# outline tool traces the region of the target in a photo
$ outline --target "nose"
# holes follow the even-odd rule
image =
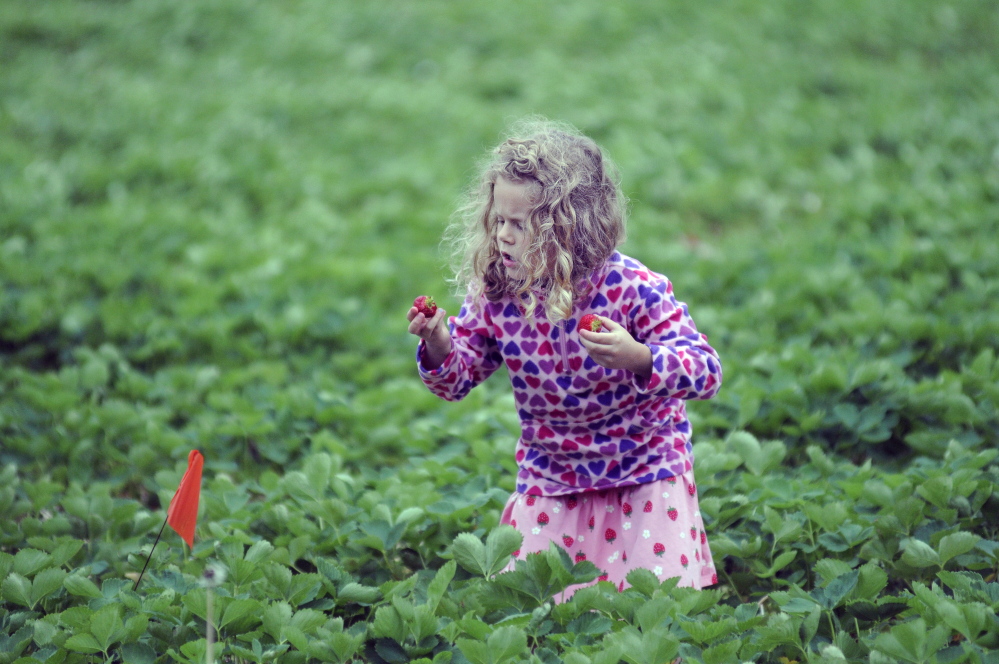
[[[497,240],[502,244],[512,244],[513,242],[512,234],[509,229],[510,224],[500,224],[497,229]]]

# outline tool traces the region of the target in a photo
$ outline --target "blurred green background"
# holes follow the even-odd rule
[[[551,1],[139,0],[0,0],[0,661],[89,661],[95,653],[129,662],[204,662],[205,565],[222,564],[230,573],[218,589],[222,659],[307,661],[393,661],[465,661],[472,651],[524,659],[529,630],[534,661],[611,661],[672,642],[686,661],[982,661],[999,642],[995,613],[999,517],[999,5],[993,0]],[[459,196],[512,120],[535,113],[571,122],[598,141],[618,164],[631,211],[627,252],[668,277],[724,363],[725,385],[712,401],[691,403],[698,496],[722,583],[704,592],[646,587],[535,611],[552,593],[530,590],[573,561],[560,548],[501,583],[486,579],[455,554],[455,540],[504,562],[489,540],[514,482],[513,446],[520,429],[508,383],[498,374],[456,405],[437,400],[419,381],[404,314],[420,292],[457,309],[439,240]],[[206,457],[199,527],[193,552],[167,532],[138,595],[124,578],[140,571],[192,447]]]
[[[0,459],[60,479],[102,477],[155,491],[150,476],[165,456],[181,462],[193,444],[209,449],[209,467],[246,471],[248,461],[286,464],[321,439],[349,459],[376,448],[391,466],[414,444],[432,449],[450,436],[512,443],[517,429],[499,376],[464,406],[451,407],[428,397],[416,377],[403,315],[414,295],[428,291],[456,309],[438,243],[456,199],[510,121],[533,112],[568,121],[598,140],[619,165],[631,211],[627,251],[668,276],[726,362],[726,386],[717,401],[693,405],[695,424],[706,440],[739,427],[798,446],[817,442],[855,458],[939,455],[952,437],[974,447],[996,442],[997,416],[994,386],[999,213],[999,11],[992,1],[563,2],[122,1],[5,0],[0,12]]]

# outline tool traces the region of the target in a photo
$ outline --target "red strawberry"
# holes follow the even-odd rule
[[[566,548],[572,547],[574,543],[574,538],[568,535],[563,535],[562,539],[564,544]]]
[[[570,511],[571,510],[577,507],[577,499],[574,497],[569,497],[566,502],[567,507]]]
[[[717,574],[712,574],[711,585],[714,585],[718,583],[718,579]]]
[[[512,525],[515,529],[516,528],[517,524],[516,520],[511,520],[511,527]]]
[[[540,526],[544,526],[549,523],[549,519],[548,515],[544,512],[543,512],[538,515],[537,522]]]
[[[695,560],[700,561],[700,556],[699,551],[695,550]]]
[[[519,557],[521,552],[521,550],[519,549],[515,551],[514,551],[512,555],[515,557]]]
[[[420,295],[414,301],[413,306],[417,308],[425,317],[430,318],[437,312],[437,304],[432,296]]]
[[[586,560],[586,554],[581,551],[580,551],[576,553],[575,558],[575,562],[578,563]]]
[[[661,557],[665,552],[665,546],[661,543],[656,542],[653,548],[653,553],[657,556]]]
[[[608,579],[608,574],[604,574],[598,577],[598,581],[607,581]]]
[[[672,521],[676,521],[678,517],[678,512],[675,507],[668,507],[667,514]]]
[[[632,513],[632,507],[629,503],[625,502],[622,507],[623,512],[625,516],[630,516]]]
[[[625,551],[622,555],[622,558],[623,562],[627,562],[627,554]]]
[[[706,533],[703,531],[700,532],[700,541],[702,545],[707,543],[706,542]]]
[[[696,528],[692,527],[691,527],[690,531],[691,535],[691,539],[696,542],[697,538],[697,532]]]
[[[599,318],[593,314],[585,314],[581,318],[577,327],[577,331],[584,330],[588,330],[594,332],[599,332],[602,328],[602,324]]]
[[[651,501],[647,501],[644,506],[643,511],[645,513],[651,513],[653,509],[653,505]]]
[[[669,484],[676,484],[677,480],[675,476],[673,476],[666,478],[666,480]]]
[[[688,566],[689,562],[687,556],[683,553],[680,558],[680,562],[683,567],[685,568]]]
[[[615,530],[608,528],[605,532],[605,539],[607,543],[611,543],[616,540],[617,535]]]
[[[696,491],[696,487],[694,483],[691,483],[688,487],[688,491],[689,495],[693,496],[694,495]]]
[[[588,526],[590,531],[594,530],[595,526],[595,517],[591,516],[588,522]]]
[[[535,505],[536,501],[536,496],[532,495],[531,495],[527,497],[526,502],[527,506],[531,506]]]

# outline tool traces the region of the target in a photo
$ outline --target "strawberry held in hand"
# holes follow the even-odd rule
[[[586,314],[581,317],[576,331],[587,330],[594,332],[599,332],[602,328],[602,324],[599,318],[593,314]]]
[[[436,302],[432,296],[420,295],[414,301],[413,306],[428,319],[434,316],[437,310]]]

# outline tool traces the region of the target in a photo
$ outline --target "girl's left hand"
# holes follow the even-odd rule
[[[600,316],[599,318],[603,326],[600,332],[581,330],[579,334],[582,344],[594,361],[601,366],[610,369],[624,369],[642,377],[650,377],[652,368],[652,353],[648,346],[635,340],[626,328],[610,319]]]

